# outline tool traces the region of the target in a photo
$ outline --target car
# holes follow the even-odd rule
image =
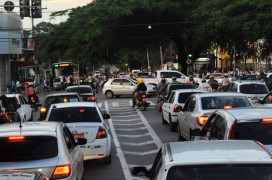
[[[147,83],[145,83],[146,87],[147,87],[146,94],[149,96],[156,95],[157,93],[157,86],[153,84]],[[136,84],[137,84],[137,79],[133,78],[128,78],[132,81]]]
[[[31,171],[27,170],[23,171],[19,170],[0,170],[0,180],[49,180],[49,178],[47,177],[42,173],[38,171]]]
[[[216,110],[221,109],[234,108],[249,107],[253,107],[253,106],[245,94],[237,93],[213,92],[207,93],[199,93],[191,95],[187,100],[184,106],[178,115],[177,128],[178,140],[190,140],[192,135],[192,130],[194,129],[201,128],[205,123],[210,115]]]
[[[84,164],[83,154],[78,146],[86,144],[86,139],[82,138],[75,140],[68,127],[63,122],[26,122],[20,123],[9,123],[1,125],[0,128],[0,170],[24,170],[39,171],[51,179],[65,179],[69,180],[82,179],[84,176],[84,169],[83,162]]]
[[[267,86],[270,92],[271,90],[272,92],[272,73],[271,72],[269,73],[265,73],[264,79],[263,80]]]
[[[65,91],[66,92],[75,92],[77,93],[82,97],[84,101],[92,102],[96,102],[96,99],[95,94],[91,86],[89,85],[76,85],[72,86],[68,86]]]
[[[0,96],[0,124],[15,122],[17,122],[21,121],[19,113],[17,112],[17,108],[20,108],[20,105],[17,105],[15,108],[13,105],[6,95],[2,94]]]
[[[63,86],[61,82],[61,77],[57,77],[59,78],[54,78],[53,83],[54,90],[62,90],[63,88]]]
[[[201,141],[173,142],[164,144],[157,154],[153,164],[150,170],[143,166],[137,167],[133,167],[130,169],[132,175],[141,177],[145,176],[153,180],[229,180],[239,180],[243,179],[248,180],[269,180],[272,174],[272,168],[271,153],[260,143],[256,141],[244,140],[239,141],[235,140],[207,141]]]
[[[258,106],[263,107],[268,107],[272,108],[272,102],[271,95],[272,97],[272,92],[269,92],[262,100],[258,100],[257,103],[259,103],[255,106],[260,107]]]
[[[218,110],[211,114],[211,115],[203,127],[204,128],[194,130],[195,133],[192,138],[194,140],[198,139],[211,140],[226,140],[230,139],[243,140],[255,140],[260,142],[266,146],[272,152],[272,140],[271,136],[272,128],[272,113],[271,108],[263,108],[255,107],[253,108],[234,109],[222,110]]]
[[[247,81],[234,81],[229,84],[226,89],[226,92],[236,92],[246,94],[247,96],[251,101],[253,105],[256,105],[258,100],[262,100],[269,92],[269,90],[265,83],[261,81],[251,81],[245,80]]]
[[[222,83],[222,79],[223,73],[211,73],[209,74],[205,76],[204,75],[204,80],[205,78],[208,82],[210,79],[210,75],[213,75],[215,80],[219,83]]]
[[[111,98],[115,97],[119,97],[122,95],[128,95],[132,96],[137,86],[133,81],[128,78],[116,78],[112,79],[108,79],[108,80],[104,85],[102,91],[105,96],[110,99]]]
[[[80,102],[84,101],[83,100],[81,96],[77,93],[53,93],[55,94],[50,94],[45,97],[41,106],[40,111],[40,115],[39,120],[43,120],[45,119],[48,112],[49,107],[50,109],[51,104],[62,103]]]
[[[20,120],[23,121],[33,121],[33,109],[26,99],[25,97],[20,94],[5,94],[12,104],[14,108],[15,109],[16,109],[20,116]]]
[[[75,139],[82,137],[83,138],[87,138],[87,144],[80,147],[84,155],[84,160],[102,159],[106,165],[111,163],[111,137],[109,133],[109,128],[105,123],[104,119],[108,119],[111,117],[107,114],[102,114],[97,103],[95,102],[78,102],[76,103],[62,103],[51,105],[46,118],[46,121],[60,121],[65,123],[69,128],[73,135]]]
[[[165,124],[169,123],[171,131],[176,131],[177,127],[177,118],[178,114],[188,98],[189,97],[193,94],[196,93],[204,93],[208,91],[193,89],[180,89],[178,90],[173,90],[170,94],[168,99],[163,103],[162,108],[162,123]]]
[[[262,81],[258,75],[242,75],[244,76],[240,76],[238,79],[238,81],[259,81],[257,80]]]
[[[171,92],[172,91],[178,89],[196,89],[194,85],[192,85],[184,83],[171,83],[169,84],[168,85],[166,91],[166,97],[170,97],[169,96]]]
[[[27,79],[23,79],[21,82],[21,88],[25,88],[29,86],[30,85],[31,85],[35,86],[36,84],[35,83],[35,79],[31,78],[25,78]]]

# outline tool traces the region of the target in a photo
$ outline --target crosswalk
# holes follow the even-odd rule
[[[156,106],[156,104],[155,103],[151,101],[147,101],[150,105],[149,104],[149,108],[155,108]],[[119,102],[111,102],[113,103],[112,106],[115,107],[119,107],[120,106]],[[101,109],[103,105],[103,103],[98,103],[99,108]],[[130,100],[128,102],[130,107],[131,105],[132,107],[132,100]]]

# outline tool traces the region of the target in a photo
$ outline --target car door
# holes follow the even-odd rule
[[[79,147],[80,146],[77,146],[73,136],[68,127],[64,126],[63,127],[63,135],[67,146],[69,151],[69,154],[71,158],[71,164],[73,164],[73,170],[72,168],[73,175],[74,173],[73,179],[82,179],[83,171],[84,173],[83,160],[83,156],[81,151]]]
[[[186,112],[185,119],[186,117],[185,122],[186,122],[185,125],[186,125],[184,133],[185,133],[185,138],[190,139],[190,134],[191,128],[196,121],[196,111],[198,110],[196,104],[197,98],[195,96],[191,96],[191,98],[190,103]]]
[[[177,82],[178,81],[182,83],[187,83],[187,81],[186,77],[181,74],[177,72],[173,72],[171,73],[172,77],[173,77],[173,76],[177,78]]]
[[[129,95],[133,94],[134,91],[136,87],[136,85],[128,80],[129,79],[121,79],[122,85],[122,94]]]
[[[114,94],[115,95],[121,95],[122,94],[122,90],[123,88],[121,84],[121,79],[113,79],[113,81],[111,83],[111,88],[110,88]]]
[[[18,97],[21,105],[21,109],[25,115],[26,121],[30,119],[31,118],[32,110],[31,106],[28,104],[26,100],[23,96],[19,95]]]
[[[171,105],[174,101],[175,96],[175,92],[171,92],[171,93],[168,100],[167,101],[163,103],[162,107],[162,111],[164,118],[168,123],[169,121],[169,113],[171,113]]]

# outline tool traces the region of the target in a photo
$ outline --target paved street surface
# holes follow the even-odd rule
[[[150,106],[147,111],[135,110],[132,106],[131,97],[124,97],[109,99],[99,92],[96,96],[98,101],[98,104],[101,109],[102,113],[107,113],[111,115],[111,119],[107,120],[107,123],[110,129],[112,138],[112,163],[109,165],[105,165],[101,160],[90,160],[85,162],[85,179],[87,180],[91,179],[104,180],[116,179],[117,180],[143,179],[144,178],[131,176],[129,169],[134,166],[145,166],[150,168],[154,160],[156,154],[163,143],[177,141],[177,136],[175,132],[171,132],[169,125],[162,125],[161,114],[156,108],[156,97],[149,97]],[[41,102],[48,93],[38,93]],[[34,120],[38,120],[39,116],[39,112],[34,112]]]

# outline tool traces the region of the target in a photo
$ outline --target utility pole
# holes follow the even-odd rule
[[[160,44],[160,53],[161,65],[161,69],[163,69],[163,59],[162,46]]]

